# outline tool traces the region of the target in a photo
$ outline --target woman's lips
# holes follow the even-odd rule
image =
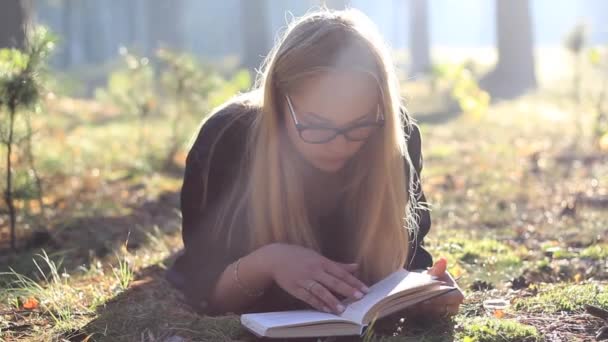
[[[345,158],[321,158],[321,160],[323,163],[332,164],[336,164],[341,163],[345,161]]]

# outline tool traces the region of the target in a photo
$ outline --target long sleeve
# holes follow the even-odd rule
[[[407,144],[409,155],[416,173],[412,175],[414,178],[414,193],[419,205],[415,212],[419,216],[417,236],[410,234],[409,255],[408,260],[404,266],[407,270],[424,269],[433,265],[432,255],[424,248],[424,238],[430,230],[431,224],[430,212],[425,206],[426,202],[426,198],[422,188],[421,178],[421,174],[423,167],[423,159],[421,149],[421,138],[420,129],[416,124],[412,124],[412,127]]]
[[[225,129],[230,119],[225,113],[218,113],[204,124],[187,156],[182,187],[180,195],[180,207],[182,215],[182,235],[184,246],[183,250],[167,273],[168,280],[185,295],[186,301],[200,312],[210,314],[215,310],[207,303],[211,293],[225,268],[238,257],[239,251],[225,247],[227,234],[220,234],[219,239],[212,239],[211,234],[214,227],[218,207],[225,199],[234,177],[234,172],[241,148],[237,139],[241,132]],[[221,140],[215,144],[216,148],[211,156],[212,145],[221,133]],[[207,189],[203,180],[205,175],[208,176]],[[204,193],[206,193],[206,199],[203,207],[202,202]]]

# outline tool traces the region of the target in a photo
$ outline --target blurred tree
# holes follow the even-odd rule
[[[181,11],[183,4],[183,0],[174,0],[170,1],[162,0],[150,0],[146,3],[147,7],[148,33],[150,41],[148,44],[150,50],[144,53],[148,55],[153,55],[158,48],[161,47],[176,49],[182,49],[182,44],[180,31]]]
[[[0,48],[17,48],[21,49],[24,47],[25,31],[25,25],[27,16],[26,9],[20,0],[2,0],[0,3]]]
[[[409,0],[409,19],[410,27],[409,31],[410,35],[410,56],[411,60],[410,67],[410,73],[413,77],[418,74],[425,74],[429,72],[431,68],[429,34],[428,0]]]
[[[588,42],[588,30],[584,23],[581,22],[574,26],[572,30],[564,37],[564,45],[572,57],[573,63],[573,96],[575,103],[580,104],[581,98],[582,62],[583,52]]]
[[[349,2],[348,0],[321,0],[321,4],[331,9],[341,10],[347,7]]]
[[[81,28],[83,36],[83,40],[82,43],[84,47],[86,62],[99,64],[105,60],[106,45],[107,37],[104,27],[104,23],[102,13],[107,10],[106,4],[100,4],[99,2],[85,1],[81,3],[83,14],[87,21]],[[112,54],[116,54],[114,50]]]
[[[268,5],[267,0],[249,1],[251,0],[241,0],[240,4],[241,12],[241,23],[243,50],[243,56],[242,65],[255,75],[255,68],[259,68],[263,59],[268,53],[271,47],[271,42],[268,23]]]
[[[497,48],[498,52],[498,61],[494,69],[481,79],[480,84],[483,88],[489,91],[492,97],[509,98],[518,96],[530,89],[535,88],[537,84],[535,72],[533,45],[532,21],[530,11],[529,0],[496,0],[495,4]]]
[[[72,49],[73,45],[72,29],[72,25],[74,18],[73,4],[71,2],[74,0],[64,0],[65,4],[61,8],[61,32],[66,42],[63,53],[61,55],[61,60],[62,66],[66,67],[71,65],[73,61]]]
[[[13,177],[17,166],[13,163],[18,160],[14,153],[17,147],[25,140],[28,146],[26,148],[30,165],[33,170],[34,164],[32,149],[32,137],[33,131],[27,118],[27,132],[25,136],[19,134],[17,120],[22,115],[30,115],[30,111],[22,111],[22,109],[30,109],[36,105],[44,90],[41,76],[44,72],[48,57],[55,44],[55,38],[44,28],[40,27],[26,31],[28,37],[24,36],[23,51],[13,48],[0,49],[0,110],[2,110],[0,117],[0,141],[6,149],[6,182],[3,197],[8,209],[10,229],[11,249],[16,250],[16,225],[17,221],[15,199],[24,197],[21,189],[15,189],[15,181]],[[40,181],[35,170],[40,202],[42,204]]]

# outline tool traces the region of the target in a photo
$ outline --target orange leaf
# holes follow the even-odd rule
[[[37,308],[39,303],[37,299],[33,297],[29,297],[23,304],[23,308],[29,310],[33,310]]]
[[[499,318],[499,319],[504,317],[504,311],[500,309],[496,309],[498,310],[494,310],[493,316],[497,318]]]

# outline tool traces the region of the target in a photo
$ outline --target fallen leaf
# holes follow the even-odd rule
[[[29,310],[33,310],[37,308],[39,303],[37,299],[33,297],[29,297],[23,304],[23,308]]]
[[[495,318],[499,318],[499,319],[504,317],[504,311],[500,309],[496,309],[498,310],[494,310],[493,315]]]

